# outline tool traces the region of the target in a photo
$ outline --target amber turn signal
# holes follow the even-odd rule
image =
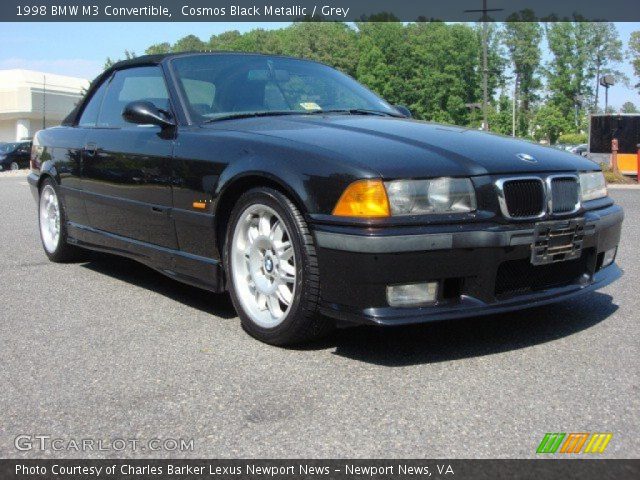
[[[333,215],[339,216],[358,217],[386,217],[390,216],[390,211],[388,199],[384,185],[381,180],[370,180],[366,179],[356,181],[349,185],[340,198],[333,211]]]

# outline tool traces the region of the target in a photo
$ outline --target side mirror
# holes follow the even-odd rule
[[[152,103],[147,101],[134,101],[127,104],[124,109],[122,115],[125,121],[135,124],[142,125],[156,125],[165,128],[172,127],[175,125],[171,120],[167,119],[163,113]]]
[[[410,110],[406,106],[402,105],[395,105],[394,108],[400,113],[404,116],[408,118],[412,118],[412,114]]]

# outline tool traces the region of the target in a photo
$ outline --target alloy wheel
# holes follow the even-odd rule
[[[50,253],[54,253],[59,245],[61,229],[60,226],[60,206],[58,198],[54,188],[50,185],[45,185],[41,192],[39,211],[40,215],[39,219],[41,236],[45,249]]]
[[[254,323],[264,328],[275,328],[286,318],[293,302],[296,286],[296,264],[294,248],[290,234],[281,217],[271,208],[262,204],[253,204],[246,208],[238,218],[233,235],[231,249],[231,260],[232,280],[239,299],[245,311]]]

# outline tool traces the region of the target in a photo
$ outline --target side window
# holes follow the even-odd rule
[[[133,126],[124,121],[122,114],[124,108],[129,102],[141,100],[153,103],[156,107],[165,111],[169,110],[169,96],[161,69],[157,67],[138,67],[117,71],[114,75],[110,83],[101,108],[98,120],[98,127],[116,127]]]
[[[79,120],[78,125],[82,127],[92,127],[96,126],[101,104],[109,82],[109,78],[102,83],[94,93],[88,103],[85,107]]]

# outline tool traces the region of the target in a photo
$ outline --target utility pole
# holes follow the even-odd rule
[[[516,118],[518,102],[518,90],[519,76],[516,72],[514,79],[514,86],[512,106],[512,137],[516,137],[516,122],[517,124]]]
[[[577,94],[574,98],[575,114],[575,123],[576,127],[579,127],[580,123],[579,116],[580,108],[584,105],[585,101],[585,97],[581,94]]]
[[[46,129],[46,75],[43,75],[43,90],[42,111],[42,129]]]
[[[474,13],[482,12],[481,22],[483,23],[482,38],[482,49],[483,57],[482,61],[483,79],[482,83],[483,91],[483,102],[482,106],[483,112],[483,123],[482,130],[488,130],[488,52],[488,17],[487,13],[490,12],[502,11],[504,9],[491,9],[487,8],[487,0],[483,0],[483,8],[479,10],[465,10],[466,13]]]
[[[483,130],[489,130],[488,121],[488,44],[488,25],[486,16],[487,0],[483,0],[483,40],[482,38],[483,46]]]

